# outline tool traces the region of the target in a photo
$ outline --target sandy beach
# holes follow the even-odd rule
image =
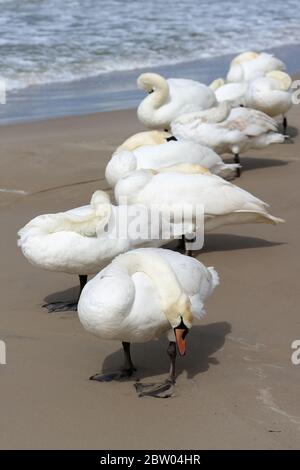
[[[37,214],[61,211],[87,203],[94,190],[108,188],[104,176],[104,168],[113,150],[128,136],[142,129],[134,110],[117,111],[0,127],[0,141],[1,281],[1,318],[0,339],[7,343],[7,365],[0,365],[1,415],[0,448],[75,449],[162,449],[241,448],[294,449],[300,446],[299,382],[300,367],[291,363],[291,341],[300,339],[299,294],[300,261],[299,256],[300,202],[299,169],[300,140],[298,135],[300,108],[295,105],[289,114],[289,132],[294,142],[275,146],[259,152],[249,152],[242,157],[243,175],[236,183],[271,204],[271,214],[287,219],[282,226],[256,225],[229,227],[206,236],[205,250],[198,256],[207,266],[215,266],[221,277],[221,284],[207,304],[205,319],[193,329],[188,339],[188,355],[178,360],[179,375],[174,396],[167,400],[137,397],[133,385],[134,381],[103,384],[87,380],[92,373],[117,366],[123,357],[119,343],[101,341],[84,331],[75,313],[48,314],[41,306],[44,301],[75,298],[77,291],[77,278],[71,276],[43,271],[30,265],[16,246],[16,231]],[[157,342],[133,346],[133,358],[138,368],[138,378],[150,381],[168,373],[167,343],[164,338]]]

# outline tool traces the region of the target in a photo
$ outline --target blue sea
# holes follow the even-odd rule
[[[134,84],[139,73],[148,69],[160,71],[166,75],[192,78],[207,82],[219,75],[225,75],[231,57],[242,50],[273,50],[287,62],[291,73],[300,70],[298,64],[300,37],[300,9],[298,0],[254,0],[247,2],[243,0],[163,0],[0,0],[0,79],[5,80],[8,93],[7,105],[0,105],[0,123],[112,109],[118,109],[135,105],[141,97]]]

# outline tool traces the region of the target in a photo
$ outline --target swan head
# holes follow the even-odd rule
[[[110,207],[111,205],[110,198],[108,194],[103,191],[99,190],[95,192],[94,192],[91,199],[90,204],[92,208],[97,216],[102,216],[105,211],[106,213],[108,205]]]
[[[109,222],[112,212],[112,207],[109,195],[103,191],[99,190],[92,195],[90,204],[95,213],[97,219],[96,228],[96,232],[97,236],[102,234],[107,226]]]
[[[110,204],[110,198],[108,194],[104,191],[100,190],[98,190],[94,192],[91,198],[90,204],[95,211],[97,209],[99,205],[104,204]]]
[[[273,70],[275,71],[267,72],[265,75],[265,77],[275,80],[277,85],[278,85],[278,89],[285,91],[289,90],[292,84],[292,78],[286,73],[282,71],[278,70]]]
[[[208,86],[213,90],[214,91],[215,91],[226,83],[224,79],[223,78],[219,78],[215,80]]]
[[[185,355],[186,351],[186,342],[185,338],[189,331],[189,329],[181,319],[181,323],[178,326],[174,328],[174,332],[177,346],[179,353],[181,356]]]
[[[175,304],[170,308],[165,313],[173,329],[179,354],[183,356],[186,352],[186,337],[190,330],[192,326],[193,317],[191,311],[191,307],[190,302],[188,298],[185,294],[182,294]]]
[[[136,158],[132,152],[128,151],[122,151],[122,152],[114,154],[111,159],[106,168],[105,175],[107,181],[111,187],[115,187],[115,186],[120,179],[128,175],[132,172],[136,170],[137,166]]]
[[[139,119],[144,125],[150,129],[169,129],[169,122],[167,118],[158,111],[169,99],[169,85],[167,80],[159,74],[151,73],[143,73],[138,78],[137,82],[139,87],[149,93],[148,96],[145,97],[138,106],[137,113]]]
[[[161,75],[154,73],[143,73],[138,77],[137,82],[139,88],[144,90],[148,93],[152,93],[157,88],[166,83],[166,80]]]

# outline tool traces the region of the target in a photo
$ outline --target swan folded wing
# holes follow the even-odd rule
[[[251,194],[244,190],[238,187],[226,185],[223,185],[223,187],[219,189],[218,200],[215,198],[213,201],[213,196],[214,196],[212,188],[210,192],[206,194],[205,213],[213,215],[218,215],[229,214],[236,211],[253,211],[266,212],[267,204]]]
[[[272,118],[261,111],[248,108],[234,108],[231,112],[227,120],[223,123],[225,127],[227,126],[230,128],[236,128],[244,132],[248,135],[256,136],[262,133],[272,131],[277,131],[278,127],[278,123]]]
[[[224,102],[216,106],[208,109],[191,112],[183,113],[177,118],[172,121],[171,126],[178,124],[185,125],[190,125],[192,129],[202,123],[214,123],[221,122],[226,119],[229,114],[231,107],[228,102]]]
[[[81,296],[79,301],[78,308],[79,315],[81,320],[89,331],[95,332],[100,328],[102,332],[102,336],[108,338],[113,338],[116,331],[118,331],[122,325],[126,324],[127,319],[130,314],[136,295],[134,282],[123,267],[114,261],[110,265],[105,268],[99,273],[88,283]]]
[[[169,96],[168,103],[176,103],[179,108],[180,114],[196,111],[196,110],[207,109],[217,104],[214,92],[207,86],[194,80],[184,79],[171,79],[173,78],[167,80],[169,87]]]

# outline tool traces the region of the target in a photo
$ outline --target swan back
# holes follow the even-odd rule
[[[250,54],[246,53],[234,59],[231,64],[227,77],[227,82],[238,82],[249,81],[253,80],[258,77],[262,76],[266,73],[273,70],[284,70],[285,66],[283,62],[272,55],[267,53],[261,53],[257,55],[253,56],[252,51]]]

